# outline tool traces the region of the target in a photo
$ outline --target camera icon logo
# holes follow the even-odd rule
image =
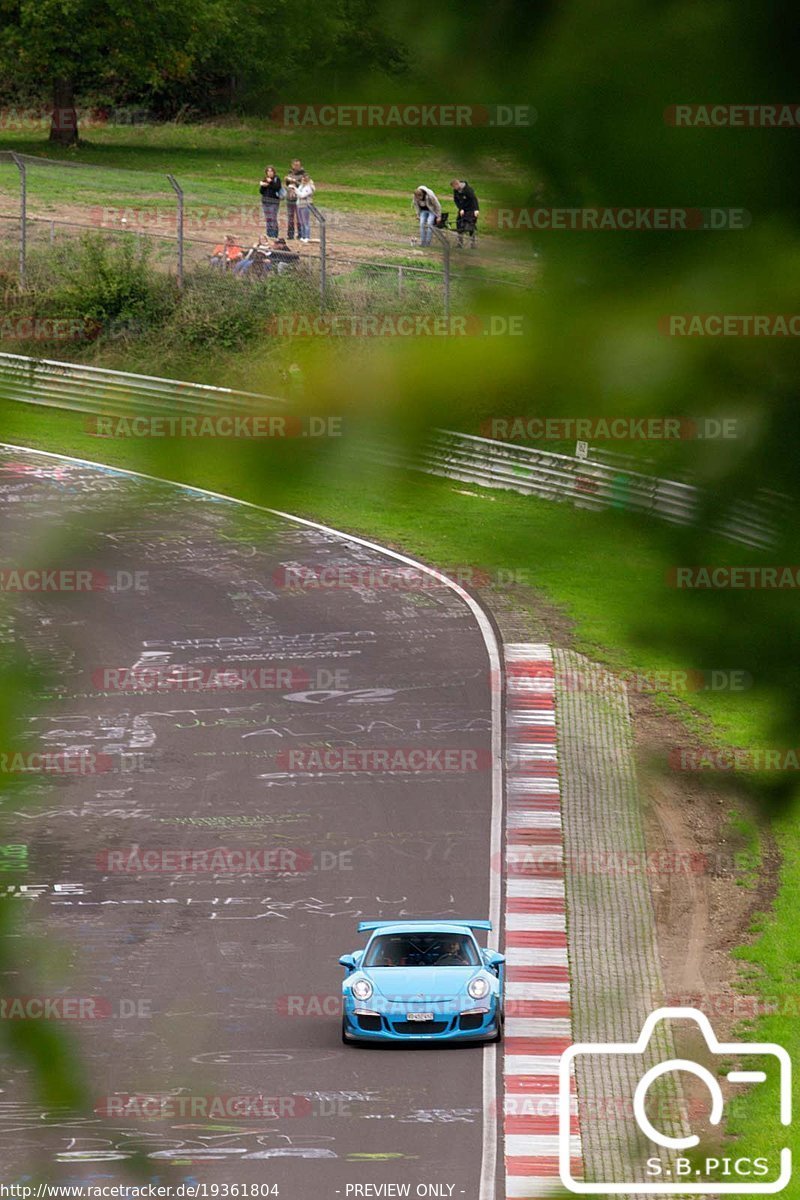
[[[632,1180],[585,1181],[572,1174],[570,1115],[571,1078],[575,1061],[586,1055],[598,1059],[614,1056],[645,1056],[660,1021],[691,1020],[699,1027],[711,1054],[743,1061],[743,1070],[727,1070],[724,1075],[730,1085],[766,1084],[768,1077],[763,1061],[766,1057],[777,1063],[779,1090],[779,1121],[784,1127],[791,1124],[791,1061],[786,1049],[775,1043],[719,1043],[707,1015],[693,1007],[659,1008],[647,1018],[636,1043],[585,1043],[572,1045],[562,1054],[559,1067],[559,1161],[561,1181],[570,1192],[585,1195],[608,1195],[631,1194],[675,1195],[774,1194],[783,1190],[792,1178],[792,1156],[790,1148],[783,1147],[773,1171],[767,1158],[727,1157],[684,1158],[685,1152],[698,1148],[701,1139],[693,1133],[682,1136],[664,1133],[654,1126],[647,1112],[647,1093],[655,1083],[674,1072],[691,1073],[705,1085],[710,1096],[709,1123],[719,1126],[724,1112],[724,1098],[718,1077],[702,1064],[686,1059],[670,1058],[645,1070],[638,1079],[632,1102],[633,1116],[641,1136],[665,1152],[665,1159],[647,1158],[646,1179]],[[758,1069],[747,1069],[748,1060],[759,1059]]]

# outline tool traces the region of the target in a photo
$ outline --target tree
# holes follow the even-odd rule
[[[133,90],[159,86],[167,80],[189,80],[194,66],[224,34],[228,6],[218,0],[150,0],[146,7],[131,0],[10,0],[0,0],[0,69],[19,83],[49,79],[53,107],[49,139],[65,147],[78,141],[79,123],[76,98],[87,91],[123,95]]]
[[[351,88],[369,70],[391,75],[403,71],[405,60],[402,45],[382,31],[380,15],[367,0],[305,0],[302,21],[290,0],[151,0],[146,6],[125,0],[0,0],[0,77],[20,90],[36,89],[46,78],[52,103],[50,140],[65,147],[78,142],[79,116],[75,98],[101,95],[119,103],[146,100],[167,114],[188,106],[211,112],[217,102],[224,110],[237,102],[262,111],[269,109],[287,87],[330,87],[340,76]]]

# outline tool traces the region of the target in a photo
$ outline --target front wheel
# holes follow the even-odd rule
[[[342,1028],[341,1037],[342,1043],[350,1047],[362,1045],[364,1044],[357,1038],[352,1035],[348,1036],[346,1020],[343,1015],[342,1022]]]
[[[496,1032],[494,1036],[487,1039],[486,1044],[495,1044],[501,1042],[504,1028],[505,1018],[505,1014],[503,1009],[499,1009],[498,1014],[496,1028]]]

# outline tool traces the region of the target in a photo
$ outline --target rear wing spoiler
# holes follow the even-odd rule
[[[485,920],[461,919],[435,919],[431,918],[426,920],[396,918],[371,921],[360,921],[357,926],[358,932],[372,931],[386,926],[400,924],[427,928],[433,925],[464,926],[473,929],[492,931],[492,922]]]

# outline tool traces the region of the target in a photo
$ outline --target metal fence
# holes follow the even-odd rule
[[[448,478],[487,488],[502,489],[595,510],[616,509],[650,515],[681,526],[696,523],[703,507],[703,493],[691,483],[658,478],[612,463],[581,459],[447,430],[437,430],[426,445],[411,455],[391,446],[372,443],[364,447],[365,457],[374,462]],[[133,415],[141,412],[202,414],[229,410],[255,410],[287,402],[279,398],[56,361],[0,353],[0,396],[22,402],[94,414]],[[713,529],[725,538],[755,548],[766,548],[775,541],[777,528],[788,507],[788,499],[768,489],[761,489],[752,501],[738,500]]]
[[[242,199],[241,185],[223,179],[183,180],[172,174],[67,162],[0,151],[0,269],[15,275],[23,289],[44,279],[54,254],[73,250],[76,240],[91,233],[115,241],[132,238],[150,247],[153,263],[182,285],[188,273],[208,268],[215,248],[230,234],[245,250],[266,236],[266,223],[254,182],[255,199]],[[333,309],[383,302],[388,308],[417,306],[449,313],[451,299],[460,300],[474,282],[522,288],[529,286],[528,265],[505,257],[502,248],[458,251],[454,233],[438,231],[431,247],[419,248],[413,214],[399,198],[396,214],[352,213],[316,202],[310,208],[312,235],[308,243],[288,242],[301,267],[318,278],[320,306]],[[286,203],[278,211],[279,234],[288,236]]]
[[[225,409],[262,411],[265,404],[285,406],[285,399],[214,386],[128,373],[90,366],[2,353],[0,357],[0,396],[23,403],[87,413],[126,416],[142,413],[163,414],[181,411],[201,415],[219,412]]]
[[[413,458],[386,446],[376,452],[381,462],[482,486],[512,491],[556,501],[569,501],[577,507],[592,509],[616,509],[652,515],[678,525],[696,524],[704,500],[701,490],[690,482],[670,480],[645,474],[619,464],[586,459],[506,443],[442,429],[431,438],[427,447]],[[767,547],[774,542],[778,525],[789,501],[769,489],[761,489],[753,501],[738,500],[713,531],[750,547]]]

